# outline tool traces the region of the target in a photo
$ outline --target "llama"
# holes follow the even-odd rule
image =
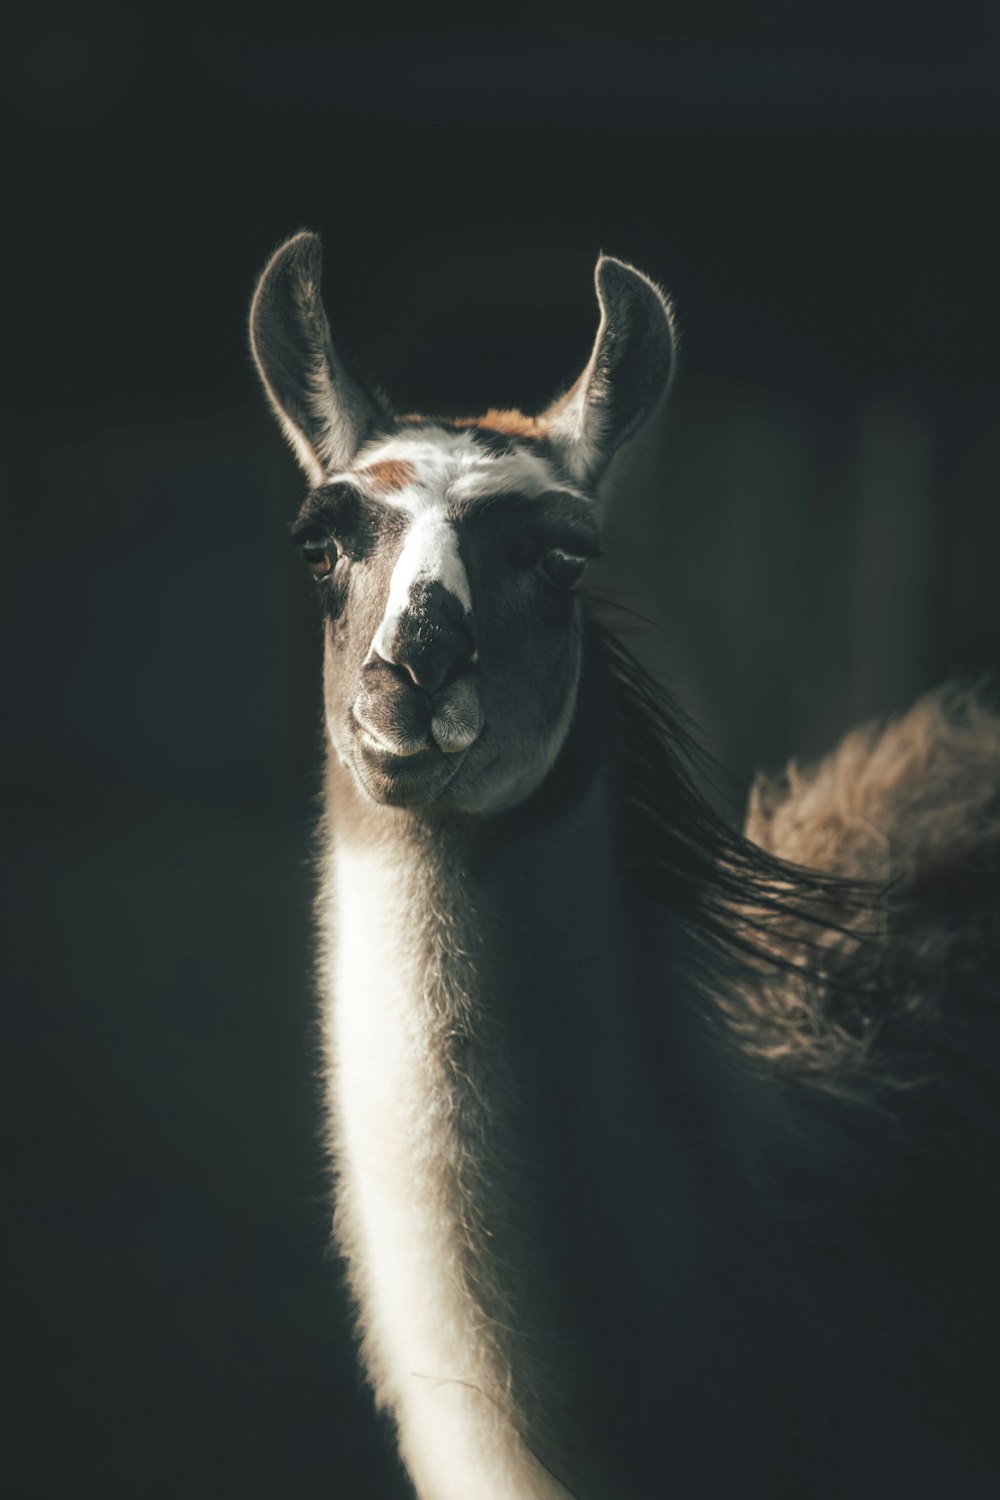
[[[580,585],[601,540],[597,485],[609,460],[659,405],[672,379],[676,339],[671,304],[641,272],[605,256],[595,269],[600,322],[591,358],[577,381],[540,416],[494,410],[477,419],[400,418],[335,352],[320,297],[320,241],[304,231],[280,247],[261,274],[251,309],[251,346],[266,393],[310,485],[293,533],[315,582],[322,621],[327,759],[318,916],[337,1239],[356,1304],[363,1366],[419,1500],[607,1500],[994,1495],[1000,1473],[991,1364],[996,1333],[998,976],[1000,972],[1000,717],[975,693],[940,689],[889,728],[856,731],[821,765],[755,788],[746,835],[730,829],[696,789],[693,739]]]

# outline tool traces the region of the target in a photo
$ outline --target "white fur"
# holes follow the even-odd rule
[[[435,581],[458,600],[467,614],[473,609],[467,574],[459,552],[457,532],[440,508],[429,508],[419,512],[410,524],[392,574],[384,615],[372,641],[372,650],[385,660],[392,660],[393,645],[399,618],[409,606],[414,588],[421,582]]]
[[[503,1401],[505,1373],[496,1367],[482,1329],[482,1316],[464,1286],[447,1179],[452,1155],[462,1148],[448,1132],[452,1101],[435,1066],[434,1006],[429,992],[439,974],[413,935],[420,931],[418,886],[427,878],[417,862],[403,869],[396,847],[373,845],[361,850],[338,848],[333,852],[323,912],[333,954],[326,1021],[338,1173],[338,1219],[356,1293],[362,1306],[367,1363],[379,1403],[391,1410],[398,1425],[401,1452],[422,1500],[567,1500],[567,1493],[527,1451],[507,1421]]]
[[[351,469],[328,473],[326,482],[366,483],[365,468],[384,462],[404,462],[412,465],[416,475],[411,485],[387,492],[374,487],[373,492],[382,503],[414,513],[426,508],[440,506],[461,508],[470,502],[509,494],[529,499],[558,491],[584,501],[589,497],[568,484],[544,457],[516,444],[509,453],[494,455],[484,450],[470,430],[451,431],[431,426],[373,443],[364,449]]]
[[[276,414],[283,434],[290,445],[297,461],[305,473],[310,484],[314,486],[323,483],[324,469],[313,448],[297,425],[285,414],[266,379],[262,382],[273,409]]]
[[[600,322],[591,357],[584,371],[551,415],[549,429],[550,438],[561,447],[567,467],[577,482],[584,483],[599,459],[605,435],[603,425],[595,408],[600,395],[595,378],[598,357],[607,327],[607,313],[602,301]]]

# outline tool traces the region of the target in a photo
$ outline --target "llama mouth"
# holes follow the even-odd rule
[[[483,725],[482,715],[476,702],[474,712],[456,712],[449,706],[443,711],[435,711],[428,727],[408,732],[403,729],[388,735],[364,720],[354,706],[351,711],[351,726],[356,742],[367,756],[383,762],[411,762],[429,754],[439,754],[454,760],[471,747],[480,736]]]
[[[436,749],[428,715],[412,713],[408,715],[398,713],[387,715],[378,711],[379,705],[375,704],[375,712],[367,711],[371,706],[359,700],[351,706],[348,717],[350,731],[356,747],[367,757],[380,761],[404,762],[417,760]]]
[[[353,769],[356,782],[369,799],[378,803],[399,807],[412,806],[426,806],[439,802],[458,771],[461,755],[446,756],[433,747],[412,756],[402,757],[366,752],[359,746],[353,759]]]
[[[350,724],[356,741],[365,754],[381,760],[411,760],[434,751],[449,757],[459,756],[471,747],[481,735],[484,717],[478,688],[467,678],[463,678],[439,692],[427,694],[420,690],[394,693],[362,691],[350,708]]]
[[[370,799],[380,803],[401,806],[433,803],[438,800],[455,775],[464,757],[463,749],[448,753],[430,738],[418,743],[415,738],[402,742],[385,740],[352,715],[353,741],[352,769],[359,786]]]
[[[355,720],[355,729],[357,741],[366,756],[381,762],[410,763],[438,749],[430,738],[419,742],[414,738],[401,741],[386,741]]]

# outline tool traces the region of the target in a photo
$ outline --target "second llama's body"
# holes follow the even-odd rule
[[[600,540],[595,485],[606,460],[653,408],[670,379],[673,337],[669,306],[640,273],[605,258],[597,271],[602,320],[592,359],[577,384],[538,419],[496,412],[474,422],[395,418],[334,353],[319,300],[318,243],[304,234],[280,249],[263,274],[252,313],[253,348],[270,398],[312,484],[295,530],[317,582],[326,638],[325,705],[329,744],[320,919],[337,1235],[357,1303],[365,1369],[420,1500],[700,1500],[735,1492],[751,1497],[987,1496],[1000,1474],[987,1362],[998,1328],[992,1281],[998,1240],[996,1071],[1000,945],[1000,720],[972,696],[938,693],[888,729],[855,734],[823,766],[756,793],[746,839],[716,819],[693,785],[684,729],[576,587]]]

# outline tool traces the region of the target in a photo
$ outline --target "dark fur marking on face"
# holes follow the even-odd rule
[[[302,505],[291,532],[291,540],[296,543],[305,539],[305,533],[322,529],[338,534],[349,530],[356,526],[362,501],[359,492],[353,486],[342,483],[322,485],[310,491]]]
[[[373,498],[367,499],[352,485],[343,482],[321,486],[309,493],[292,528],[290,540],[300,545],[311,537],[330,536],[335,538],[345,553],[354,560],[369,556],[388,537],[397,536],[406,524],[394,508]]]

